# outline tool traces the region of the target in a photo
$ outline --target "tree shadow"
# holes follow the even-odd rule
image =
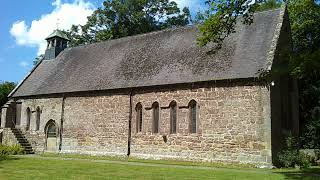
[[[281,174],[285,176],[285,179],[293,179],[314,180],[320,180],[320,166],[318,166],[316,167],[308,168],[300,170],[294,171],[274,172],[277,174]]]
[[[3,162],[10,161],[20,160],[22,158],[17,157],[7,156],[0,156],[0,169],[4,168],[3,163]]]

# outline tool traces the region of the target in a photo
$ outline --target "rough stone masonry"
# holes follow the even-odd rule
[[[137,103],[141,103],[143,107],[143,117],[142,132],[136,132],[136,128],[132,128],[131,135],[131,157],[159,159],[163,158],[202,161],[215,161],[257,163],[271,163],[270,96],[269,90],[265,86],[254,83],[235,82],[225,86],[218,86],[213,83],[207,83],[195,88],[181,88],[145,89],[136,91],[132,97],[132,127],[136,126],[137,121],[135,107]],[[33,113],[31,118],[30,129],[24,133],[37,152],[43,152],[45,148],[45,126],[49,120],[55,120],[59,129],[61,125],[62,102],[64,101],[64,113],[61,152],[72,153],[80,153],[108,155],[126,155],[128,151],[128,121],[130,110],[130,95],[122,93],[117,94],[111,93],[101,93],[93,95],[69,96],[62,98],[48,98],[44,97],[32,99],[21,99],[22,109],[30,108]],[[189,130],[189,112],[188,103],[194,99],[197,103],[197,133],[192,134]],[[172,100],[177,101],[177,130],[175,134],[170,134],[170,112],[167,108]],[[160,105],[160,112],[159,133],[152,133],[152,112],[151,105],[157,101]],[[37,106],[41,109],[40,129],[36,131],[35,114]],[[20,127],[25,127],[27,122],[26,112],[22,111]],[[165,135],[168,142],[163,141]],[[60,143],[59,137],[56,144]]]

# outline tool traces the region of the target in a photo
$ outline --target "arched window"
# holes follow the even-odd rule
[[[159,117],[160,119],[159,114],[160,116],[159,108],[159,104],[158,102],[154,102],[152,105],[153,113],[153,121],[152,126],[153,124],[152,132],[154,133],[158,133],[159,131]]]
[[[172,101],[169,106],[170,108],[170,132],[171,134],[175,134],[176,132],[177,116],[177,103],[174,101]]]
[[[27,120],[26,118],[26,130],[30,130],[30,126],[31,116],[31,111],[29,107],[26,109]]]
[[[40,113],[41,115],[40,107],[37,107],[36,112],[36,130],[39,130],[40,126]]]
[[[141,103],[138,103],[136,106],[136,132],[142,132],[142,107]]]
[[[189,105],[188,105],[190,113],[189,112],[190,122],[190,133],[197,133],[197,102],[195,100],[191,100],[189,103]]]

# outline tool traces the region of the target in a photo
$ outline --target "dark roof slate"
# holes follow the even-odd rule
[[[54,30],[45,40],[47,40],[55,37],[59,37],[64,39],[69,40],[69,39],[65,33],[57,29],[58,30]]]
[[[258,77],[260,69],[270,69],[272,62],[277,41],[280,31],[283,19],[283,9],[278,9],[255,14],[254,24],[249,26],[241,25],[237,25],[237,33],[235,33],[225,40],[222,48],[216,53],[212,55],[207,55],[208,47],[201,48],[197,44],[198,29],[194,26],[188,27],[177,28],[97,43],[66,49],[55,60],[43,60],[10,95],[13,97],[82,91],[103,90],[147,86],[175,84],[214,80],[245,78]]]

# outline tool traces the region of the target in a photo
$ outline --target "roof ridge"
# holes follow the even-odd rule
[[[137,37],[141,37],[151,35],[168,32],[169,31],[173,31],[185,29],[195,28],[199,25],[197,24],[192,24],[184,26],[179,26],[167,28],[159,30],[149,32],[127,36],[114,39],[110,39],[103,41],[90,43],[88,44],[82,44],[74,47],[70,47],[66,49],[71,49],[79,47],[87,47],[91,45],[95,45],[104,43],[109,42],[120,41],[125,39],[129,39]],[[282,8],[282,7],[280,8],[272,9],[264,11],[262,11],[254,13],[256,15],[270,12],[271,11],[281,10]]]
[[[137,34],[129,36],[121,37],[122,38],[111,39],[103,41],[95,42],[88,44],[83,44],[73,47],[66,48],[69,49],[74,49],[80,47],[88,47],[92,45],[102,44],[104,43],[124,40],[127,39],[131,39],[133,38],[146,36],[158,34],[163,33],[170,31],[177,31],[175,30],[189,29],[194,28],[198,25],[188,25],[184,26],[172,27],[160,30],[153,31],[145,33]]]

